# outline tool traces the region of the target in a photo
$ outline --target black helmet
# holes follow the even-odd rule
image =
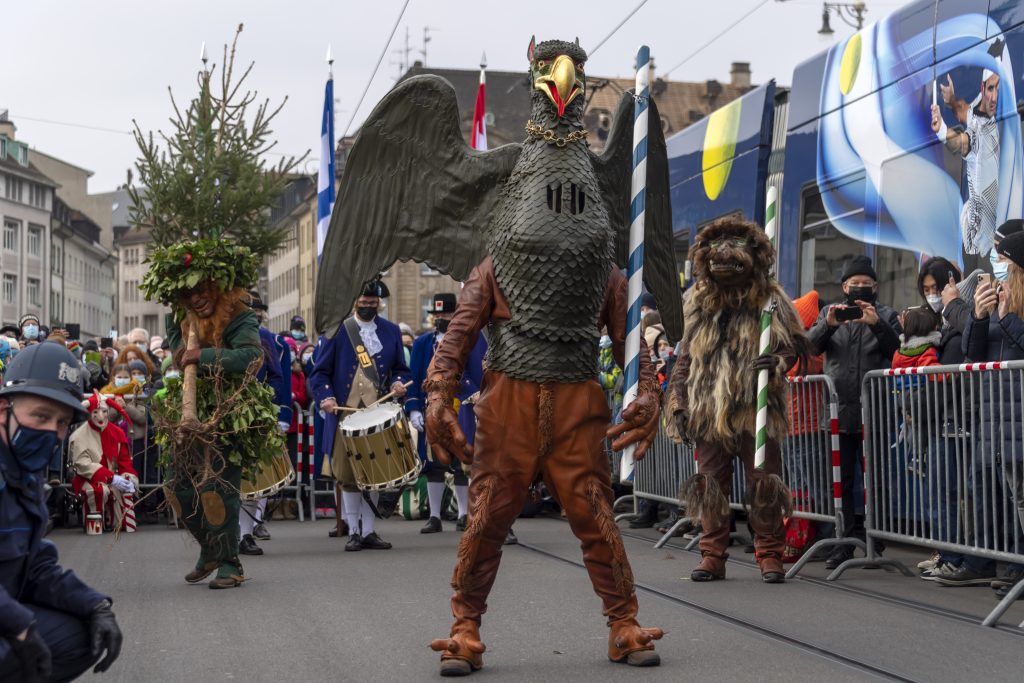
[[[30,394],[55,401],[75,410],[76,416],[84,418],[87,414],[82,402],[82,371],[79,363],[71,353],[61,344],[50,342],[44,342],[30,346],[18,353],[8,365],[5,372],[3,385],[0,389],[0,398],[20,394]]]

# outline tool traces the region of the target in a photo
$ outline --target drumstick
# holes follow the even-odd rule
[[[392,391],[387,394],[383,396],[373,403],[366,407],[371,408],[385,401],[390,398],[394,397],[396,391]],[[410,381],[403,384],[402,386],[406,388],[411,387],[414,382]]]

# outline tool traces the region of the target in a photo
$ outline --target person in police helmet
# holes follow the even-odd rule
[[[56,545],[43,539],[48,517],[43,486],[45,469],[67,433],[71,424],[87,417],[81,401],[81,368],[71,353],[59,344],[37,344],[22,351],[8,366],[0,393],[0,584],[0,681],[64,681],[74,679],[95,663],[94,672],[106,671],[120,653],[122,636],[111,608],[111,599],[88,586],[72,572],[60,567]]]

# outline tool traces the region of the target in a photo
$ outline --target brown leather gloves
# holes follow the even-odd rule
[[[661,393],[660,388],[656,383],[646,380],[641,381],[637,398],[622,412],[622,422],[609,428],[606,434],[608,438],[614,439],[611,447],[615,450],[621,450],[632,444],[637,444],[633,459],[638,460],[642,459],[653,442],[658,431]]]

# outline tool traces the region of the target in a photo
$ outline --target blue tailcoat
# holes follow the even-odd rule
[[[273,402],[279,409],[278,421],[291,423],[292,416],[290,358],[290,349],[278,337],[268,330],[261,327],[259,331],[261,340],[261,344],[264,348],[264,363],[257,375],[258,379],[265,382],[274,392]]]
[[[434,354],[435,332],[429,332],[418,337],[414,342],[411,355],[411,368],[413,384],[410,388],[405,404],[406,411],[411,412],[415,410],[423,412],[425,407],[422,386]],[[461,402],[480,390],[483,378],[483,361],[487,348],[483,335],[479,335],[475,346],[467,358],[457,397]],[[459,423],[469,443],[474,443],[476,424],[472,405],[463,405],[459,412]],[[429,469],[431,464],[426,458],[426,450],[427,440],[422,433],[418,441],[419,458],[427,463],[425,469]]]
[[[340,407],[347,403],[356,372],[360,372],[355,350],[350,341],[343,322],[333,337],[329,339],[321,338],[310,383],[314,404],[317,410],[322,401],[333,396]],[[393,382],[407,382],[410,378],[410,371],[405,361],[400,329],[397,325],[378,316],[375,320],[377,335],[383,347],[379,353],[372,356],[385,393]],[[323,442],[323,454],[332,454],[334,438],[338,427],[339,415],[329,413],[324,415]]]

